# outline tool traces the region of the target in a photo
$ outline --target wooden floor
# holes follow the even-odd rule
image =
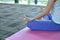
[[[1,3],[0,6],[0,39],[3,38],[1,39],[8,37],[13,34],[20,30],[26,26],[26,22],[21,20],[21,16],[24,15],[28,16],[29,17],[33,17],[41,12],[40,7],[40,6],[27,5],[14,4],[5,4]]]

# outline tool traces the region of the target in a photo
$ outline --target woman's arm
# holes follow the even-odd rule
[[[23,20],[28,21],[35,20],[36,19],[40,19],[44,16],[48,14],[53,6],[56,0],[48,0],[48,4],[43,11],[42,14],[37,15],[35,18],[29,18],[25,16],[22,17]]]
[[[43,11],[42,14],[40,14],[33,19],[40,19],[44,16],[48,14],[53,6],[56,0],[48,0],[48,4],[47,5]]]

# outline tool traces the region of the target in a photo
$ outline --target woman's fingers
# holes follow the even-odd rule
[[[26,21],[26,17],[24,16],[22,16],[22,20]]]
[[[21,17],[22,20],[27,21],[32,21],[33,19],[34,18],[29,18],[24,15],[24,16]]]
[[[25,16],[22,16],[22,20],[27,21],[31,20]]]

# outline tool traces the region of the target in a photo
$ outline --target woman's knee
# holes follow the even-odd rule
[[[36,20],[32,21],[27,22],[27,27],[31,28],[29,29],[34,29],[35,28],[37,24]]]
[[[27,22],[27,26],[30,27],[28,26],[32,23],[31,22]]]
[[[29,21],[27,23],[27,28],[28,26],[31,30],[32,27],[31,24],[33,23]]]

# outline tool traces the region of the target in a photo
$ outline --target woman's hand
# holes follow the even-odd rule
[[[22,16],[22,20],[27,21],[31,21],[35,19],[33,18],[29,18],[25,16]]]

